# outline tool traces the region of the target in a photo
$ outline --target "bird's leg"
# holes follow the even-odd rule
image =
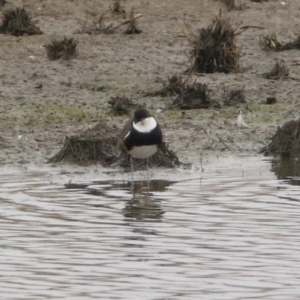
[[[133,193],[134,190],[134,173],[133,175],[134,169],[133,162],[133,158],[131,155],[130,160],[131,166],[132,180],[132,186],[131,187]]]
[[[146,162],[147,172],[148,186],[148,193],[149,191],[150,182],[149,167],[149,160],[147,157],[145,161]]]

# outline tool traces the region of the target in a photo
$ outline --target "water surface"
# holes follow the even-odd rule
[[[300,278],[300,233],[299,229],[300,189],[285,179],[278,180],[272,170],[272,163],[258,158],[235,158],[205,164],[203,173],[197,166],[187,170],[152,170],[152,181],[149,193],[143,180],[146,176],[143,172],[137,173],[136,192],[134,198],[130,191],[130,174],[119,174],[112,176],[83,169],[65,173],[59,168],[40,170],[3,169],[0,175],[0,213],[1,221],[0,230],[1,242],[0,295],[3,299],[183,299],[296,299],[300,294]]]

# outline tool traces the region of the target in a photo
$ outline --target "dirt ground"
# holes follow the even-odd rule
[[[246,9],[228,12],[221,2],[210,0],[126,0],[120,1],[128,14],[133,6],[136,12],[144,15],[137,21],[143,33],[136,35],[126,35],[121,32],[109,35],[74,34],[84,20],[91,20],[109,9],[114,1],[78,0],[11,0],[4,8],[23,6],[30,12],[44,34],[40,35],[17,37],[0,34],[0,164],[40,164],[59,150],[62,146],[66,135],[71,135],[79,129],[86,128],[102,117],[121,129],[129,116],[113,116],[107,103],[111,96],[126,96],[141,104],[146,104],[160,122],[165,138],[183,162],[199,162],[200,157],[215,155],[253,154],[266,144],[278,126],[289,120],[298,118],[300,87],[300,52],[296,50],[267,54],[259,48],[259,36],[275,33],[280,41],[294,40],[300,32],[300,2],[285,0],[256,3],[246,0],[237,3],[246,4]],[[187,23],[195,29],[207,26],[221,8],[225,16],[231,17],[234,24],[261,26],[265,29],[249,29],[237,37],[238,45],[242,47],[241,72],[229,74],[215,73],[202,76],[193,76],[197,81],[209,84],[212,99],[222,101],[222,86],[245,89],[246,103],[239,106],[192,110],[186,111],[184,115],[180,110],[165,110],[175,97],[144,97],[143,93],[158,90],[161,86],[157,78],[166,79],[171,76],[183,74],[189,65],[186,54],[190,45],[182,32]],[[48,60],[43,45],[63,36],[74,36],[78,38],[78,57],[67,62]],[[261,74],[271,69],[277,60],[284,60],[290,72],[289,78],[284,80],[271,80],[263,78]],[[235,120],[241,109],[248,127],[243,129],[235,126]],[[124,21],[123,16],[107,12],[107,22],[117,24]],[[276,96],[277,104],[264,105],[267,96]]]

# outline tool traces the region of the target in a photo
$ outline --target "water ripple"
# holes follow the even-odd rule
[[[300,188],[289,184],[284,180],[277,180],[269,168],[269,163],[258,160],[250,164],[246,159],[230,169],[227,165],[213,166],[196,179],[179,180],[178,175],[173,181],[163,180],[153,180],[148,196],[143,181],[137,182],[135,198],[130,192],[130,184],[125,180],[88,181],[80,186],[65,184],[59,180],[49,180],[47,172],[26,172],[22,171],[0,174],[1,260],[0,277],[0,294],[2,299],[196,299],[295,299],[300,295],[299,280],[300,259],[298,250],[300,245],[299,220]]]

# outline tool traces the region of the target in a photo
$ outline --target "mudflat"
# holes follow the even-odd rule
[[[285,42],[296,39],[300,31],[299,17],[300,5],[297,1],[273,1],[258,3],[243,0],[244,9],[228,11],[222,2],[208,0],[120,1],[126,13],[115,14],[109,10],[114,1],[66,1],[54,0],[42,1],[33,0],[15,1],[6,4],[2,10],[17,7],[25,7],[44,34],[18,37],[4,34],[0,36],[0,165],[13,164],[42,163],[62,147],[65,137],[92,126],[101,118],[120,130],[131,115],[115,116],[108,103],[111,97],[126,96],[141,105],[145,104],[159,121],[164,133],[164,137],[181,161],[196,162],[201,156],[212,155],[254,154],[263,147],[276,131],[277,127],[292,119],[298,119],[300,87],[299,50],[265,53],[259,46],[259,37],[275,33],[278,39]],[[242,47],[239,72],[227,74],[221,73],[190,75],[191,79],[208,85],[211,98],[223,104],[224,87],[236,89],[244,88],[246,103],[235,106],[226,106],[187,110],[183,114],[181,110],[168,108],[175,97],[145,96],[162,88],[160,79],[165,80],[174,75],[183,76],[190,64],[187,54],[190,49],[190,45],[185,35],[186,24],[195,30],[208,26],[214,17],[219,14],[220,8],[224,17],[230,17],[234,26],[256,26],[261,28],[250,28],[237,36],[237,45]],[[104,21],[116,25],[122,23],[129,15],[132,8],[143,16],[138,19],[138,26],[143,31],[139,34],[124,34],[121,28],[113,34],[75,34],[85,21],[91,22],[106,12]],[[78,39],[78,55],[75,59],[51,61],[47,57],[44,45],[62,37],[73,37]],[[289,76],[280,80],[265,79],[262,74],[271,70],[277,61],[283,61],[289,70]],[[248,128],[240,128],[235,125],[240,109]],[[267,97],[276,97],[277,102],[271,105],[265,105]]]

